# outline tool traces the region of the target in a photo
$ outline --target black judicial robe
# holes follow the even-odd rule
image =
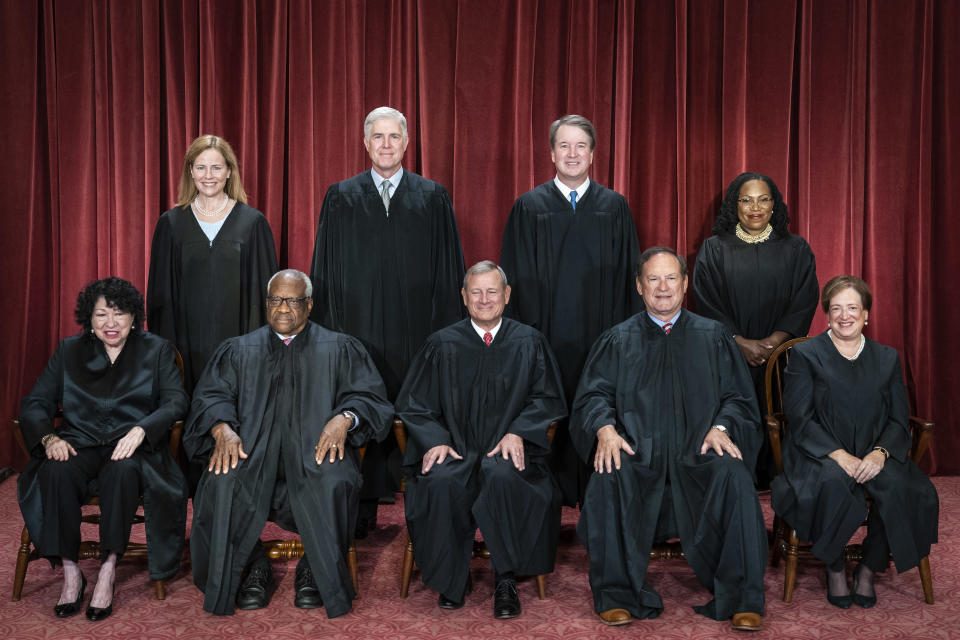
[[[356,450],[351,448],[344,460],[317,466],[314,449],[328,420],[348,408],[360,417],[359,427],[347,437],[352,448],[361,446],[371,439],[382,440],[394,409],[385,399],[384,385],[363,346],[355,338],[309,323],[287,347],[268,326],[221,343],[195,389],[183,443],[191,459],[206,464],[215,444],[209,430],[222,421],[232,425],[249,456],[226,474],[204,472],[197,490],[190,544],[195,584],[205,592],[204,609],[216,614],[232,614],[242,571],[268,517],[286,529],[298,531],[329,617],[349,612],[354,592],[344,558],[352,538],[360,481]],[[286,482],[276,482],[281,467]]]
[[[636,290],[634,272],[636,258],[639,253],[636,227],[629,207],[623,195],[592,181],[586,193],[581,195],[575,212],[551,180],[520,196],[513,205],[503,234],[501,264],[513,288],[506,314],[536,328],[546,336],[558,361],[568,402],[572,401],[583,364],[590,347],[602,332],[644,307]],[[580,466],[565,429],[559,429],[554,444],[553,465],[561,485],[565,504],[576,504],[587,470],[576,470]]]
[[[723,325],[684,310],[668,336],[644,311],[605,332],[593,347],[584,367],[570,421],[571,438],[584,461],[592,462],[599,428],[612,423],[637,454],[621,454],[622,470],[591,476],[577,530],[591,557],[591,584],[597,611],[622,607],[638,618],[657,616],[663,607],[660,597],[645,581],[651,547],[656,538],[679,536],[686,558],[702,584],[714,594],[714,600],[697,611],[722,620],[738,611],[763,612],[763,574],[766,565],[767,541],[762,514],[753,486],[752,471],[762,437],[752,385],[740,350]],[[712,452],[698,454],[710,427],[723,424],[743,455],[743,462]]]
[[[841,356],[826,332],[795,346],[784,379],[784,408],[787,420],[786,437],[783,442],[784,473],[773,481],[771,502],[775,511],[797,530],[801,539],[814,541],[813,553],[828,562],[835,560],[866,517],[865,492],[869,493],[881,516],[896,568],[901,572],[918,565],[920,560],[929,555],[930,545],[937,542],[939,505],[935,487],[910,459],[909,408],[897,351],[868,339],[859,357],[852,362]],[[890,455],[878,476],[860,486],[827,456],[839,448],[861,458],[878,446],[886,448]]]
[[[512,571],[520,575],[539,575],[553,571],[560,521],[559,493],[546,463],[550,447],[547,431],[549,424],[567,416],[558,367],[543,335],[524,324],[505,318],[491,346],[486,346],[468,318],[431,335],[413,361],[397,402],[397,415],[407,425],[408,441],[404,461],[408,474],[405,501],[407,521],[424,582],[446,596],[461,601],[469,567],[475,528],[479,525],[498,572]],[[524,438],[525,471],[515,472],[512,461],[485,457],[508,432]],[[441,473],[447,473],[456,486],[467,488],[459,496],[463,503],[441,504],[446,497],[430,491],[427,483]],[[424,476],[420,472],[423,456],[432,446],[449,445],[464,458],[462,462],[449,458]],[[498,488],[489,488],[488,478],[498,471],[491,467],[506,465],[509,479]]]
[[[405,170],[390,202],[389,217],[369,170],[329,187],[321,209],[311,271],[314,287],[312,320],[360,339],[373,359],[384,381],[390,400],[395,398],[411,360],[429,334],[463,318],[463,309],[460,291],[465,270],[460,238],[450,197],[442,185]]]
[[[131,332],[121,352],[112,366],[101,341],[89,335],[79,334],[62,340],[30,393],[21,403],[20,425],[31,459],[18,480],[18,498],[27,528],[36,541],[43,526],[42,503],[38,475],[39,468],[47,459],[40,441],[43,436],[54,431],[76,449],[115,444],[135,426],[143,427],[146,436],[132,456],[138,463],[142,482],[150,580],[166,580],[178,572],[184,539],[187,501],[187,482],[169,452],[169,433],[173,423],[186,414],[188,402],[170,343],[154,334]],[[63,412],[62,424],[55,430],[53,421],[59,406]]]
[[[190,207],[176,207],[164,213],[157,222],[152,243],[146,310],[149,330],[174,342],[184,361],[184,382],[187,390],[191,392],[213,351],[224,339],[248,333],[266,323],[264,301],[268,279],[279,269],[272,232],[265,217],[255,209],[238,201],[211,244],[198,223]]]

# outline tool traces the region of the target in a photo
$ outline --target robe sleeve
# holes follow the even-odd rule
[[[535,226],[531,220],[534,216],[527,210],[522,198],[517,198],[511,210],[503,234],[500,260],[500,264],[512,285],[511,299],[505,310],[505,315],[521,321],[532,326],[540,331],[544,329],[540,324],[541,310],[540,289],[537,266]]]
[[[900,363],[898,356],[894,356],[895,362],[885,386],[884,394],[888,403],[888,420],[881,430],[874,446],[883,446],[888,452],[891,457],[901,462],[905,462],[912,443],[909,430],[909,406]]]
[[[596,435],[599,429],[607,425],[613,425],[621,436],[629,439],[622,426],[617,421],[616,401],[621,352],[621,345],[618,333],[612,330],[601,335],[590,351],[582,372],[571,412],[569,431],[572,442],[583,461],[589,463],[591,454],[596,444]],[[634,362],[631,366],[643,366],[642,362]]]
[[[350,444],[355,447],[363,446],[370,440],[382,441],[390,431],[393,407],[386,399],[387,395],[384,384],[368,353],[357,339],[344,335],[339,359],[336,404],[334,412],[328,419],[346,410],[351,410],[359,417],[358,427],[348,434]]]
[[[397,416],[406,426],[408,437],[406,450],[404,456],[404,466],[417,465],[429,449],[443,445],[455,447],[450,432],[445,425],[443,410],[443,372],[441,350],[429,339],[413,359],[396,401]]]
[[[706,240],[697,256],[693,280],[693,287],[697,313],[720,322],[726,327],[731,336],[738,333],[734,321],[726,311],[729,294],[727,290],[721,257],[720,244],[715,236]]]
[[[718,424],[728,427],[731,438],[741,451],[745,463],[750,469],[754,468],[763,437],[757,400],[752,379],[739,347],[733,337],[718,330],[715,337],[719,354],[719,378],[716,382],[720,387],[718,410],[707,430]]]
[[[278,270],[278,264],[273,236],[269,223],[262,214],[257,214],[257,221],[251,228],[246,248],[243,289],[243,303],[244,317],[241,324],[240,334],[248,333],[264,325],[266,321],[264,302],[267,292],[267,282]]]
[[[788,436],[801,451],[812,458],[823,458],[832,452],[843,448],[838,440],[819,422],[814,400],[815,386],[813,364],[801,349],[794,348],[788,365],[784,374],[783,404],[788,426]]]
[[[775,324],[776,330],[783,331],[794,337],[806,336],[817,308],[819,299],[819,288],[816,272],[815,257],[807,242],[802,238],[794,236],[795,240],[799,242],[798,253],[795,259],[791,293],[789,297],[790,303]]]
[[[147,329],[152,332],[174,343],[178,343],[176,331],[176,311],[180,297],[179,290],[180,275],[171,219],[169,215],[163,215],[158,220],[152,240],[146,302]]]
[[[137,423],[145,430],[147,440],[154,449],[163,444],[174,422],[184,416],[188,407],[188,397],[183,387],[181,375],[176,364],[173,347],[169,342],[165,343],[160,349],[156,363],[155,380],[155,386],[158,398],[156,408]]]
[[[510,424],[507,432],[519,436],[524,440],[548,451],[551,445],[547,433],[550,423],[562,420],[567,414],[562,383],[558,366],[544,338],[538,336],[535,347],[536,353],[529,379],[529,387],[524,389],[527,397],[523,408]]]
[[[618,321],[625,319],[645,309],[642,298],[639,294],[636,287],[635,265],[640,252],[636,225],[631,211],[625,198],[619,197],[620,204],[618,214],[621,225],[619,236],[621,243],[621,255],[617,272],[626,280],[621,284],[624,294],[622,308],[617,310],[613,317]]]
[[[194,390],[191,407],[184,431],[183,445],[189,459],[206,462],[214,447],[214,440],[209,431],[220,422],[227,422],[239,434],[237,407],[239,380],[239,370],[234,360],[235,350],[234,339],[223,341],[209,361]]]
[[[20,427],[28,453],[35,456],[42,453],[37,449],[43,436],[55,431],[54,420],[63,392],[63,342],[61,341],[31,391],[21,402],[19,419]]]
[[[314,305],[310,319],[333,331],[343,332],[343,312],[340,294],[334,284],[343,281],[339,274],[339,267],[330,257],[332,249],[329,245],[336,240],[338,234],[333,230],[341,213],[341,198],[338,185],[334,184],[328,188],[321,207],[310,273],[314,289],[313,295]]]
[[[450,197],[445,188],[438,184],[434,216],[434,236],[431,248],[433,255],[434,274],[432,298],[433,305],[430,332],[437,331],[461,319],[465,313],[460,293],[465,272],[465,266],[458,226]]]

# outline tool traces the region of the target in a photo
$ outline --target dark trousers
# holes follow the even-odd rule
[[[78,449],[77,454],[64,461],[48,459],[40,465],[38,476],[43,506],[43,528],[36,542],[41,555],[54,558],[62,558],[76,562],[79,556],[81,515],[81,508],[89,496],[90,481],[96,479],[99,497],[100,519],[99,531],[101,559],[105,559],[111,552],[122,556],[127,547],[134,517],[138,508],[141,494],[141,478],[136,454],[130,458],[114,461],[110,459],[114,445]]]

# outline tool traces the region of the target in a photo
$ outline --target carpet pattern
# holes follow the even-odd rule
[[[423,585],[416,570],[407,600],[399,598],[399,571],[405,537],[402,503],[381,507],[379,529],[358,543],[361,597],[350,614],[329,621],[322,610],[302,611],[292,606],[295,560],[273,563],[279,586],[268,608],[258,611],[239,611],[233,617],[217,617],[202,611],[202,595],[193,585],[186,556],[182,573],[167,584],[167,600],[156,601],[143,564],[135,560],[120,563],[112,618],[92,624],[81,614],[66,620],[55,619],[52,611],[61,585],[60,573],[41,560],[30,564],[20,602],[9,601],[22,522],[15,500],[15,477],[0,483],[0,633],[0,638],[109,640],[116,638],[173,639],[258,638],[281,640],[307,638],[516,639],[523,638],[567,640],[642,636],[647,639],[760,638],[789,638],[814,640],[900,638],[943,640],[960,637],[960,477],[934,477],[941,501],[940,542],[930,554],[936,603],[925,606],[917,570],[898,575],[892,569],[877,579],[877,608],[840,610],[826,603],[822,563],[801,558],[793,603],[782,603],[783,567],[769,568],[766,576],[767,606],[764,630],[750,636],[730,631],[728,623],[716,622],[695,614],[690,607],[710,599],[683,560],[653,561],[648,580],[664,598],[665,610],[659,618],[616,628],[604,627],[594,614],[587,576],[587,556],[573,532],[578,512],[565,508],[556,572],[548,577],[546,601],[537,600],[535,580],[524,580],[519,587],[523,610],[521,617],[504,621],[492,618],[493,579],[485,561],[476,559],[472,566],[474,590],[461,610],[444,612],[436,606],[437,594]],[[87,579],[96,578],[97,561],[80,562]],[[270,524],[263,538],[289,537]],[[763,498],[764,510],[770,525],[768,498]]]

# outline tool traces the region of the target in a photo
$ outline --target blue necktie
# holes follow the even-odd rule
[[[576,204],[577,192],[574,190],[570,192],[570,202],[573,209],[574,210],[576,210]]]

